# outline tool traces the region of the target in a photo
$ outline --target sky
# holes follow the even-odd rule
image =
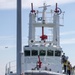
[[[34,3],[34,7],[36,11],[38,7],[42,6],[44,2],[49,5],[51,5],[51,6],[54,10],[55,6],[56,1],[57,2],[59,7],[60,7],[63,12],[65,11],[64,15],[64,19],[63,21],[65,22],[61,23],[65,25],[61,27],[60,28],[60,38],[61,46],[66,55],[68,56],[70,61],[72,65],[75,65],[75,57],[74,59],[75,55],[75,9],[74,11],[75,7],[75,0],[22,0],[22,46],[26,45],[28,41],[27,42],[28,38],[28,25],[29,21],[27,20],[29,20],[30,4],[31,3],[33,2]],[[16,15],[16,2],[17,4],[16,0],[0,0],[0,75],[4,75],[5,71],[5,65],[14,60],[16,60],[16,23],[17,25],[16,20],[17,22],[16,18],[17,20]]]

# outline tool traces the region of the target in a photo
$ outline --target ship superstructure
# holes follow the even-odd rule
[[[43,9],[42,12],[38,11],[35,11],[33,8],[33,4],[31,4],[31,10],[29,14],[29,34],[28,45],[26,46],[24,46],[24,57],[25,67],[25,71],[32,70],[43,70],[48,69],[46,70],[56,72],[58,73],[62,73],[62,69],[61,58],[62,48],[60,46],[60,35],[59,31],[60,32],[59,30],[61,25],[60,26],[59,20],[60,14],[61,12],[59,8],[58,10],[57,3],[56,4],[55,10],[54,11],[46,12],[48,6],[49,7],[50,5],[47,6],[44,2],[44,5],[41,7],[39,7]],[[53,30],[52,34],[53,38],[51,41],[46,39],[48,39],[48,36],[44,34],[44,28],[52,28],[52,32]],[[42,32],[42,34],[39,38],[41,39],[37,41],[36,42],[35,36],[36,28],[41,28]],[[53,20],[51,23],[50,19],[48,23],[46,19],[47,18],[46,15],[48,13],[50,15],[52,12],[53,16],[50,18],[53,18]],[[38,13],[39,15],[41,12],[42,16],[43,17],[37,17]],[[39,21],[40,19],[40,23]]]
[[[62,74],[62,65],[61,61],[62,49],[60,46],[60,25],[61,27],[60,20],[60,14],[62,13],[60,7],[59,9],[56,2],[56,5],[54,10],[50,9],[48,10],[50,11],[47,11],[47,7],[50,7],[50,5],[46,5],[45,2],[42,7],[38,7],[42,9],[42,11],[37,11],[33,9],[33,3],[31,3],[31,10],[29,14],[29,30],[28,45],[24,46],[24,48],[23,53],[19,52],[18,53],[17,60],[18,58],[17,63],[18,63],[17,72],[19,73],[13,73],[11,72],[7,73],[6,71],[6,75],[18,75],[20,74],[33,75],[31,74],[36,75],[53,75]],[[52,34],[49,35],[52,35],[52,40],[48,39],[50,37],[46,34],[45,33],[45,28],[51,28],[52,30]],[[38,40],[35,39],[36,35],[36,28],[41,28],[41,35],[40,35]],[[49,16],[51,17],[47,20],[47,16]],[[37,17],[40,13],[42,16]],[[18,34],[17,38],[19,36],[19,32]],[[19,46],[18,44],[17,48]],[[19,37],[18,40],[19,42]],[[51,16],[49,15],[53,15]],[[19,58],[20,57],[20,61]],[[20,67],[19,65],[20,63]],[[21,44],[21,41],[20,42]],[[20,48],[21,50],[21,47]],[[20,53],[20,56],[19,55]]]

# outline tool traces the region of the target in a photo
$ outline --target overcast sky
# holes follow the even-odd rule
[[[30,3],[34,3],[34,6],[37,7],[42,5],[42,3],[46,2],[46,3],[51,5],[55,5],[56,1],[59,5],[60,4],[73,3],[75,2],[75,0],[22,0],[22,7],[25,8],[30,8]],[[0,0],[0,9],[12,9],[16,8],[16,5],[17,1],[15,0]]]

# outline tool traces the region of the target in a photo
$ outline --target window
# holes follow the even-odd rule
[[[47,56],[53,56],[53,51],[52,50],[48,50],[47,52]]]
[[[41,56],[45,56],[46,55],[46,51],[44,50],[40,50],[39,55]]]
[[[25,50],[24,53],[25,56],[30,56],[30,50]]]
[[[32,50],[32,56],[37,56],[38,55],[38,51],[36,50]]]
[[[61,56],[61,51],[57,50],[56,52],[55,50],[55,56]]]

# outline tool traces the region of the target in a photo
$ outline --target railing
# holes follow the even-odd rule
[[[53,23],[53,18],[51,17],[46,17],[46,23]],[[40,17],[37,17],[36,22],[37,23],[41,23],[42,21],[42,19],[39,20]]]
[[[48,12],[48,16],[47,14],[45,18],[46,19],[46,23],[53,23],[53,14],[55,13],[51,13],[51,16]],[[59,23],[60,25],[64,25],[64,11],[59,17],[59,21],[60,19]],[[38,16],[36,16],[36,23],[41,23],[42,21],[42,17]]]
[[[9,61],[6,65],[5,70],[5,75],[10,75],[10,73],[13,73],[13,75],[17,74],[16,73],[16,61],[15,60],[10,62]],[[71,72],[71,75],[75,75],[75,70],[74,68]],[[52,64],[53,64],[53,63],[52,62]],[[45,65],[46,67],[46,64]]]
[[[6,64],[5,70],[5,74],[7,75],[11,73],[16,73],[16,61],[14,60],[15,61],[11,61]]]

